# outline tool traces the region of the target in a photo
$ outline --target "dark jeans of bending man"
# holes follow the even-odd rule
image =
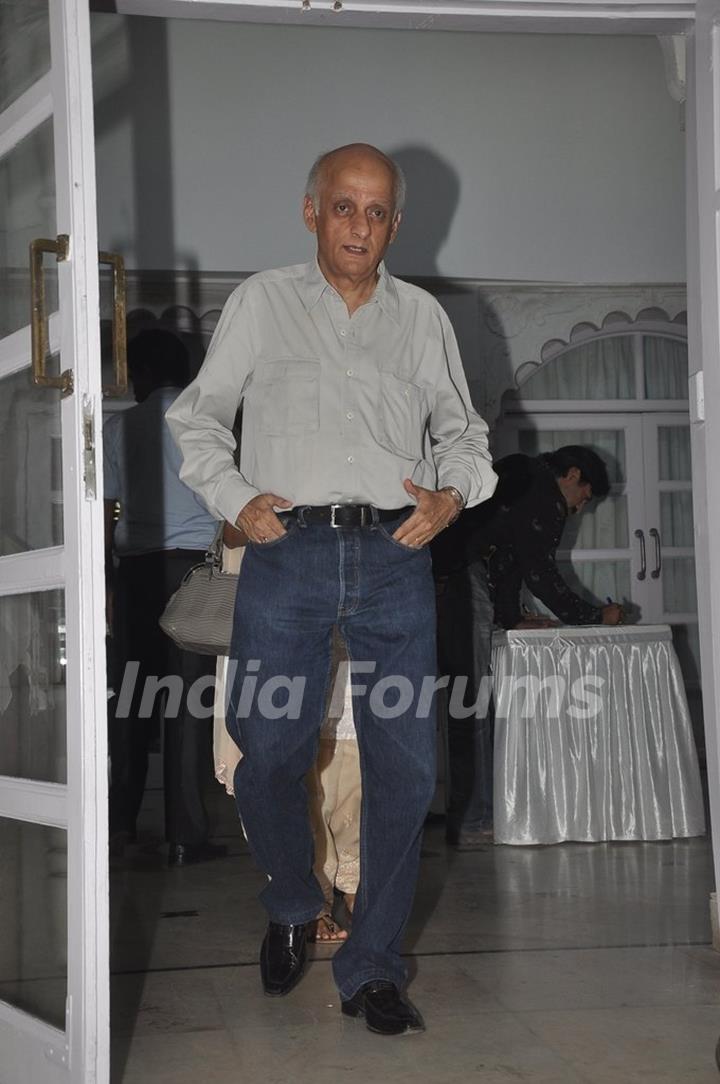
[[[491,829],[493,818],[493,743],[494,731],[488,679],[490,674],[493,624],[493,607],[488,590],[486,562],[480,559],[438,583],[438,660],[440,673],[449,675],[447,726],[448,770],[449,781],[447,834],[450,842],[456,843],[466,837]]]

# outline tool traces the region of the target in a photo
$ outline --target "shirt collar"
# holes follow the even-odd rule
[[[382,261],[378,269],[378,281],[373,299],[379,304],[385,314],[391,317],[394,321],[399,322],[399,299],[396,285],[394,279],[388,272]],[[333,289],[324,276],[316,258],[306,265],[306,269],[301,288],[303,302],[308,312],[314,307],[325,291]]]

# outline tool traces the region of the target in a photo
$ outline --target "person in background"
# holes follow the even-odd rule
[[[106,530],[106,566],[109,579],[115,699],[111,702],[109,739],[111,763],[110,800],[110,852],[119,856],[136,836],[136,825],[145,787],[154,717],[159,717],[164,730],[164,810],[169,865],[176,866],[224,855],[226,848],[211,844],[203,792],[211,775],[211,734],[208,720],[194,717],[188,703],[188,691],[195,680],[213,673],[215,659],[180,650],[157,624],[166,604],[190,568],[203,561],[217,526],[201,499],[179,479],[180,456],[165,421],[165,413],[189,380],[189,358],[184,344],[170,330],[152,329],[139,333],[128,345],[128,367],[137,405],[110,416],[103,429]],[[131,698],[122,696],[123,685],[131,681],[130,663],[139,664]],[[154,680],[168,679],[167,692],[153,694]]]
[[[438,643],[440,672],[451,676],[448,719],[449,790],[447,824],[447,841],[463,850],[484,846],[492,836],[493,766],[493,729],[486,678],[489,674],[493,625],[506,629],[549,626],[555,622],[546,617],[531,617],[523,613],[521,602],[523,584],[563,622],[570,625],[617,624],[623,620],[623,608],[616,603],[599,606],[585,600],[569,587],[556,565],[556,552],[568,517],[580,513],[593,499],[602,500],[609,492],[608,473],[602,458],[588,447],[569,445],[533,458],[520,454],[510,455],[493,464],[500,480],[491,500],[463,512],[454,525],[435,540],[432,547],[438,598]],[[457,709],[460,697],[453,698],[452,686],[462,678],[468,679],[463,701],[466,708],[478,704],[475,714],[453,713],[453,699]]]

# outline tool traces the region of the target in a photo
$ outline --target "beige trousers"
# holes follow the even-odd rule
[[[359,849],[360,833],[361,776],[357,741],[321,738],[315,763],[306,778],[315,850],[314,870],[328,905],[332,907],[334,887],[340,892],[354,894],[357,890],[360,871]]]

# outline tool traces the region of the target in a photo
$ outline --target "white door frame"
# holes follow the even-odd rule
[[[720,502],[718,498],[718,465],[720,458],[720,71],[720,0],[698,0],[696,25],[688,40],[687,183],[687,274],[691,436],[695,546],[700,638],[701,676],[716,891],[720,886],[720,663],[718,648],[720,641]],[[714,947],[720,951],[720,913],[716,897],[712,904]]]
[[[720,461],[720,360],[718,254],[720,247],[717,192],[720,185],[720,133],[714,131],[720,101],[720,0],[561,0],[529,4],[524,0],[343,0],[341,10],[334,10],[333,0],[310,0],[310,10],[303,10],[302,0],[117,0],[113,7],[118,13],[286,24],[494,32],[683,35],[687,38],[688,84],[687,165],[687,241],[693,488],[696,499],[695,529],[704,707],[716,885],[720,886],[720,661],[715,658],[720,641],[720,510],[713,466]],[[701,397],[696,374],[704,375],[706,413],[693,413],[692,399]],[[709,215],[714,207],[717,220],[698,227],[698,214]],[[711,82],[714,57],[716,83]]]
[[[100,365],[98,245],[97,236],[93,101],[86,58],[90,56],[89,12],[82,0],[51,0],[50,11],[56,27],[56,39],[65,41],[65,55],[52,60],[62,65],[65,100],[54,105],[57,182],[67,186],[61,203],[58,190],[58,232],[69,233],[71,249],[67,266],[58,265],[61,314],[61,357],[73,359],[75,392],[62,402],[78,441],[64,465],[66,585],[77,578],[78,588],[67,598],[67,656],[79,661],[79,680],[67,689],[68,792],[75,797],[69,806],[68,885],[69,915],[75,909],[81,920],[68,923],[68,1013],[69,1079],[87,1084],[105,1084],[109,1074],[109,884],[107,852],[107,690],[105,656],[104,516],[95,481],[101,474],[102,391]]]
[[[63,545],[0,557],[0,595],[12,596],[58,588],[65,592],[66,644],[66,784],[0,776],[0,815],[20,822],[57,827],[67,831],[67,992],[64,1029],[54,1027],[6,1002],[0,1002],[0,1076],[3,1082],[33,1081],[42,1084],[105,1084],[109,1075],[109,970],[107,838],[107,778],[103,514],[93,482],[93,433],[101,430],[101,412],[98,263],[89,14],[86,0],[50,0],[51,69],[5,111],[1,150],[4,155],[46,118],[53,121],[57,233],[69,236],[67,258],[57,264],[59,312],[48,321],[51,350],[59,350],[63,370],[72,370],[74,390],[61,399],[63,499]],[[0,367],[3,377],[29,369],[31,335],[28,325],[3,340]],[[53,393],[37,388],[37,396]]]
[[[682,34],[692,27],[695,16],[695,0],[548,0],[529,3],[525,0],[341,0],[340,9],[335,9],[336,0],[309,0],[309,8],[303,8],[303,0],[114,0],[93,0],[93,8],[114,10],[121,14],[148,15],[170,18],[194,18],[292,25],[346,26],[414,30],[444,30],[476,32],[581,33],[663,35]]]

